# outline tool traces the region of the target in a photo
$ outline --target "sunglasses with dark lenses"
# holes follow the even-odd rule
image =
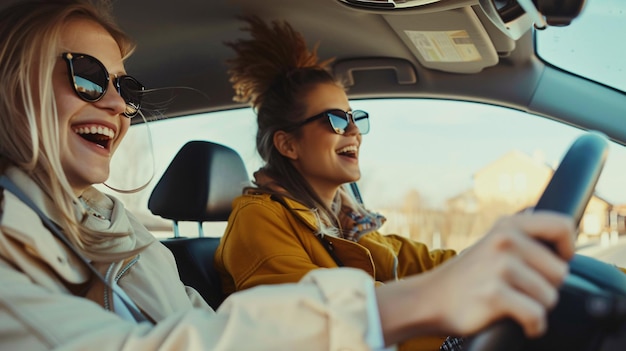
[[[360,110],[348,111],[344,111],[337,109],[332,109],[306,119],[297,125],[295,128],[297,128],[321,118],[327,118],[334,132],[338,134],[343,135],[348,127],[351,120],[359,130],[359,134],[367,134],[370,129],[369,115],[367,112]]]
[[[106,93],[111,79],[111,75],[100,61],[94,57],[86,54],[65,52],[62,55],[67,64],[70,81],[77,95],[86,102],[98,102]],[[129,118],[136,116],[141,107],[141,98],[145,87],[133,77],[126,75],[118,76],[113,74],[113,84],[117,91],[124,100],[126,104],[124,115]]]

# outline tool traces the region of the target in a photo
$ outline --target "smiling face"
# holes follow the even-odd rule
[[[80,195],[89,186],[103,182],[108,178],[111,158],[129,128],[130,120],[123,115],[126,106],[125,102],[110,82],[106,94],[97,102],[88,102],[81,99],[74,91],[69,79],[67,66],[60,54],[53,73],[53,84],[59,121],[61,162],[67,178],[76,195]],[[83,53],[93,56],[103,63],[110,74],[121,75],[125,73],[122,57],[119,46],[110,34],[102,27],[94,22],[86,20],[73,20],[64,26],[61,38],[61,48],[63,52]]]
[[[298,129],[299,134],[291,140],[292,152],[285,155],[291,159],[295,167],[309,183],[322,199],[326,199],[327,202],[331,201],[339,187],[343,184],[356,181],[360,178],[360,170],[358,160],[361,136],[354,124],[350,123],[343,135],[337,134],[333,131],[326,116],[307,124]],[[350,107],[347,96],[342,88],[334,84],[319,84],[309,91],[304,97],[307,108],[303,119],[333,109],[349,111]]]

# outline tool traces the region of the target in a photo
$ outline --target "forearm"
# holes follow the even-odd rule
[[[321,269],[313,271],[297,284],[286,284],[278,286],[263,286],[237,293],[228,298],[220,307],[217,314],[249,325],[251,332],[259,333],[260,324],[271,329],[275,340],[280,340],[274,349],[311,350],[337,350],[341,349],[360,350],[370,350],[366,337],[368,330],[368,318],[366,284],[373,284],[372,278],[357,269]],[[239,349],[258,349],[259,345],[250,340],[248,346]],[[256,322],[250,318],[259,318]]]

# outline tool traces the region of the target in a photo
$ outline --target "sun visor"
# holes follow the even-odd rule
[[[385,0],[336,0],[340,3],[355,10],[376,13],[382,16],[404,42],[423,67],[452,73],[476,73],[499,63],[499,58],[508,56],[515,48],[515,41],[532,28],[533,23],[521,9],[505,23],[498,11],[502,9],[501,4],[492,0],[405,0],[401,1]]]
[[[467,6],[443,11],[408,15],[384,14],[383,17],[401,38],[416,57],[422,66],[427,68],[456,73],[474,73],[482,71],[484,68],[496,65],[499,60],[496,48],[488,33],[471,7]]]
[[[586,0],[336,0],[341,4],[354,10],[380,14],[385,19],[415,56],[423,67],[447,72],[462,73],[476,73],[499,62],[499,58],[508,56],[515,48],[516,41],[532,28],[542,29],[548,26],[564,26],[569,24],[582,10]]]

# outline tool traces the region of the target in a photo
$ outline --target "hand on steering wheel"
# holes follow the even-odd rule
[[[576,255],[569,263],[570,273],[559,290],[559,300],[554,310],[550,311],[548,332],[538,339],[529,339],[518,325],[510,319],[500,320],[466,341],[463,349],[469,351],[564,350],[593,350],[599,346],[608,328],[600,321],[592,318],[586,305],[590,297],[598,296],[610,298],[613,294],[626,298],[626,276],[614,267],[590,258]],[[604,135],[592,132],[579,137],[569,149],[537,204],[534,211],[545,210],[558,212],[571,217],[577,225],[592,194],[604,164],[608,148],[608,141]]]

